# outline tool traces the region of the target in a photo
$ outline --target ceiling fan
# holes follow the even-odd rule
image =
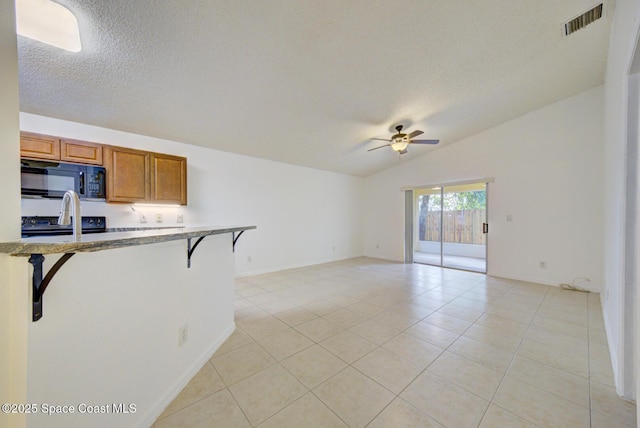
[[[422,134],[424,131],[416,130],[408,134],[402,133],[403,125],[399,125],[394,128],[397,130],[397,134],[392,135],[391,139],[370,138],[373,140],[387,141],[390,143],[368,150],[371,151],[386,147],[390,147],[399,154],[403,154],[407,153],[407,146],[410,144],[438,144],[440,140],[414,140],[413,138]]]

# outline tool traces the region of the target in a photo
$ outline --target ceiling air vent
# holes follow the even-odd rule
[[[567,36],[585,27],[595,21],[601,18],[603,14],[603,5],[602,3],[564,24],[564,35]]]

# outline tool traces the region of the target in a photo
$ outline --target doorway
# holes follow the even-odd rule
[[[487,182],[452,185],[438,187],[414,189],[414,211],[413,262],[485,273],[487,272]]]

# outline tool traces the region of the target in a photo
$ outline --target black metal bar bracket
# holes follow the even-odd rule
[[[191,258],[195,250],[200,243],[207,235],[199,237],[192,246],[192,238],[187,238],[187,242],[188,246],[187,251],[187,267],[190,268],[191,266]],[[243,230],[239,232],[232,232],[232,249],[235,253],[235,247],[237,242],[239,238],[245,231]]]
[[[32,321],[37,321],[42,318],[43,296],[46,289],[57,272],[75,253],[65,253],[51,268],[43,278],[43,264],[45,257],[41,254],[31,254],[28,262],[33,265],[32,286],[32,303],[33,309]]]
[[[236,234],[236,232],[233,232],[232,235],[233,243],[233,247],[232,249],[235,254],[235,249],[236,243],[239,238],[244,232],[244,230],[243,230]]]
[[[191,244],[191,238],[187,239],[188,244],[187,259],[188,257],[187,263],[187,267],[190,268],[191,266],[191,258],[194,251],[199,244],[206,236],[202,236],[198,238],[193,246]]]

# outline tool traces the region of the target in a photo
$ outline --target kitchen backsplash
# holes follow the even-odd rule
[[[82,216],[105,216],[107,220],[107,227],[153,227],[194,225],[189,223],[188,208],[181,206],[162,206],[119,204],[108,204],[104,202],[81,201]],[[22,198],[22,216],[57,216],[60,211],[61,200],[55,199],[34,199]],[[141,217],[145,217],[146,223],[141,223]],[[182,223],[178,220],[182,215]],[[135,207],[135,212],[130,208]]]

